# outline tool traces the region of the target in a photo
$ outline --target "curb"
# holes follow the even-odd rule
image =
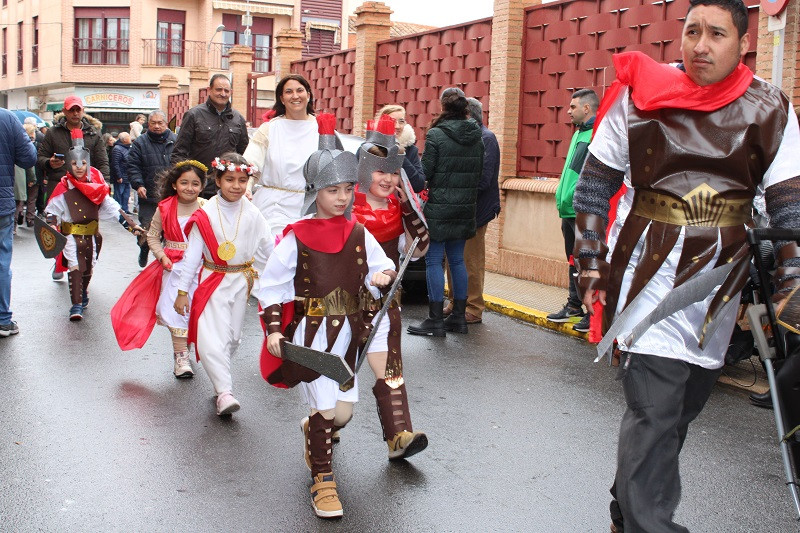
[[[491,296],[484,294],[484,299],[486,308],[499,313],[560,333],[587,340],[588,334],[575,331],[572,327],[572,323],[557,323],[546,320],[547,313],[540,311],[497,297]]]
[[[547,313],[497,297],[484,294],[485,307],[490,310],[547,329],[584,340],[588,342],[588,334],[574,331],[571,323],[557,323],[546,320]],[[737,380],[723,374],[718,381],[719,384],[728,388],[748,392],[764,393],[769,389],[763,382],[748,387],[741,384]]]

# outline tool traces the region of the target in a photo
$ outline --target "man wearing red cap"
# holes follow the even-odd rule
[[[107,179],[110,175],[108,156],[101,135],[102,124],[97,120],[85,114],[82,99],[73,95],[65,98],[62,112],[54,117],[54,126],[48,130],[38,149],[38,160],[45,173],[46,203],[52,194],[55,187],[66,173],[65,158],[72,146],[71,130],[76,129],[82,130],[85,148],[89,151],[93,166],[102,173],[103,177]],[[53,272],[53,279],[63,279],[63,272]]]
[[[603,339],[597,351],[606,356],[616,342],[621,382],[627,407],[621,423],[611,507],[612,532],[688,532],[672,520],[681,492],[678,458],[692,420],[700,414],[721,371],[750,264],[745,225],[752,216],[753,200],[763,196],[772,227],[800,228],[800,161],[795,154],[800,143],[800,129],[788,98],[778,88],[757,77],[740,61],[750,47],[747,9],[741,0],[691,0],[681,39],[683,63],[678,67],[660,64],[635,51],[613,56],[617,78],[599,107],[596,131],[573,198],[577,231],[574,251],[586,306],[602,320]],[[800,249],[793,243],[777,242],[776,249],[779,265],[775,280],[780,296],[800,282]],[[629,188],[619,210],[609,210],[610,202],[625,181]],[[609,223],[609,213],[626,213],[623,221]],[[598,301],[605,305],[605,313],[593,308]]]

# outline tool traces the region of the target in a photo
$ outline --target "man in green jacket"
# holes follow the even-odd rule
[[[580,319],[572,328],[580,332],[589,332],[589,315],[584,313],[581,306],[581,299],[577,284],[576,271],[571,257],[575,239],[575,212],[573,208],[573,196],[579,175],[587,155],[599,101],[597,94],[592,89],[580,89],[573,94],[568,111],[573,124],[578,127],[571,140],[565,163],[555,196],[557,207],[562,223],[561,227],[564,238],[566,256],[570,263],[569,270],[569,291],[567,303],[561,311],[547,315],[547,320],[554,322],[571,322]]]

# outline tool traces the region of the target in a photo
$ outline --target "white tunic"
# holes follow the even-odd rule
[[[47,205],[46,212],[55,216],[62,222],[73,222],[66,201],[65,195],[62,194],[53,198]],[[103,201],[99,206],[99,211],[98,218],[119,220],[121,206],[110,195],[106,195]],[[65,246],[63,250],[63,255],[67,262],[68,269],[72,270],[78,267],[77,252],[77,246],[74,235],[68,235]],[[92,253],[92,267],[96,263],[97,259],[96,242],[92,239],[93,252]],[[75,188],[69,180],[67,183],[69,190]]]
[[[218,395],[232,389],[232,382],[230,370],[230,361],[240,342],[243,323],[249,295],[247,281],[243,273],[227,273],[211,296],[198,320],[197,333],[197,349],[204,367]],[[207,214],[217,240],[220,244],[227,239],[234,243],[236,250],[234,257],[227,261],[228,265],[238,265],[252,260],[254,269],[258,272],[263,270],[266,260],[266,250],[268,246],[268,231],[266,222],[258,209],[245,199],[232,203],[227,201],[218,194],[201,207]],[[181,262],[182,266],[177,288],[188,292],[199,275],[200,283],[211,275],[212,271],[203,267],[203,258],[211,262],[211,256],[196,226],[193,226],[188,237],[188,247]],[[237,222],[241,210],[241,219],[236,237]],[[258,286],[259,280],[255,280],[254,288]],[[224,224],[224,235],[220,224]]]
[[[249,163],[257,165],[261,173],[258,183],[260,187],[254,193],[253,202],[259,209],[266,219],[274,237],[281,234],[286,225],[300,220],[306,182],[303,173],[303,166],[311,154],[317,150],[319,141],[318,127],[315,117],[311,116],[306,120],[291,120],[282,115],[261,125],[253,137],[243,155]]]
[[[738,296],[720,317],[721,323],[711,339],[706,339],[703,350],[699,346],[699,329],[703,325],[707,311],[719,287],[715,288],[703,301],[695,303],[655,324],[631,346],[627,346],[624,341],[634,326],[650,313],[673,288],[677,266],[683,247],[685,231],[683,228],[675,246],[657,272],[641,291],[642,304],[634,315],[630,317],[623,330],[617,337],[620,348],[627,351],[650,354],[684,361],[711,369],[720,368],[724,363],[724,358],[735,322],[738,305]],[[627,118],[628,108],[628,92],[626,88],[608,111],[599,126],[589,149],[594,156],[607,166],[630,174]],[[780,147],[773,162],[767,170],[760,186],[760,190],[790,178],[800,175],[800,159],[793,153],[800,144],[800,132],[796,115],[790,111]],[[641,254],[648,229],[642,235],[634,249],[623,278],[616,313],[620,313],[626,301],[632,278]],[[721,242],[718,237],[717,254],[697,275],[704,273],[712,269],[718,259]],[[623,220],[629,210],[632,192],[628,191],[625,201],[620,202]],[[615,238],[609,240],[609,248],[613,246],[621,223],[619,220],[610,233]],[[611,258],[612,249],[606,257]]]
[[[178,286],[184,267],[184,260],[174,263],[171,271],[164,271],[163,276],[162,288],[156,308],[156,312],[159,322],[168,328],[173,335],[179,337],[187,337],[188,316],[183,316],[177,313],[174,309],[174,302],[177,296]],[[190,216],[176,217],[182,233]],[[194,276],[192,284],[187,292],[191,298],[197,286],[197,276]]]
[[[293,301],[295,297],[294,282],[297,260],[297,245],[294,233],[290,231],[275,248],[260,276],[261,281],[257,295],[262,307]],[[311,408],[319,410],[334,409],[337,400],[352,402],[358,401],[358,379],[356,378],[354,387],[346,392],[340,391],[338,383],[328,377],[322,376],[309,383],[301,382],[299,386],[305,401]],[[365,249],[369,271],[364,283],[376,299],[381,296],[378,289],[369,284],[374,273],[395,269],[393,262],[386,256],[376,239],[365,229]],[[330,353],[343,358],[351,339],[352,334],[348,320],[343,325]],[[388,315],[381,323],[370,348],[370,352],[385,351],[389,325]],[[324,351],[327,347],[326,324],[323,320],[309,348]],[[305,332],[305,317],[298,325],[291,342],[304,346]]]

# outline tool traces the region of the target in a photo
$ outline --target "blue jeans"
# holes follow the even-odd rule
[[[129,213],[129,204],[131,188],[130,183],[114,183],[114,199],[120,204],[122,208],[125,213]]]
[[[14,213],[0,216],[0,324],[6,325],[11,322],[12,316],[10,309],[11,281],[11,264],[13,241]]]
[[[464,259],[464,252],[465,240],[431,241],[426,256],[426,278],[429,301],[434,302],[444,301],[444,279],[443,262],[446,255],[453,279],[453,285],[451,289],[454,299],[463,300],[467,299],[467,289],[468,277]]]

